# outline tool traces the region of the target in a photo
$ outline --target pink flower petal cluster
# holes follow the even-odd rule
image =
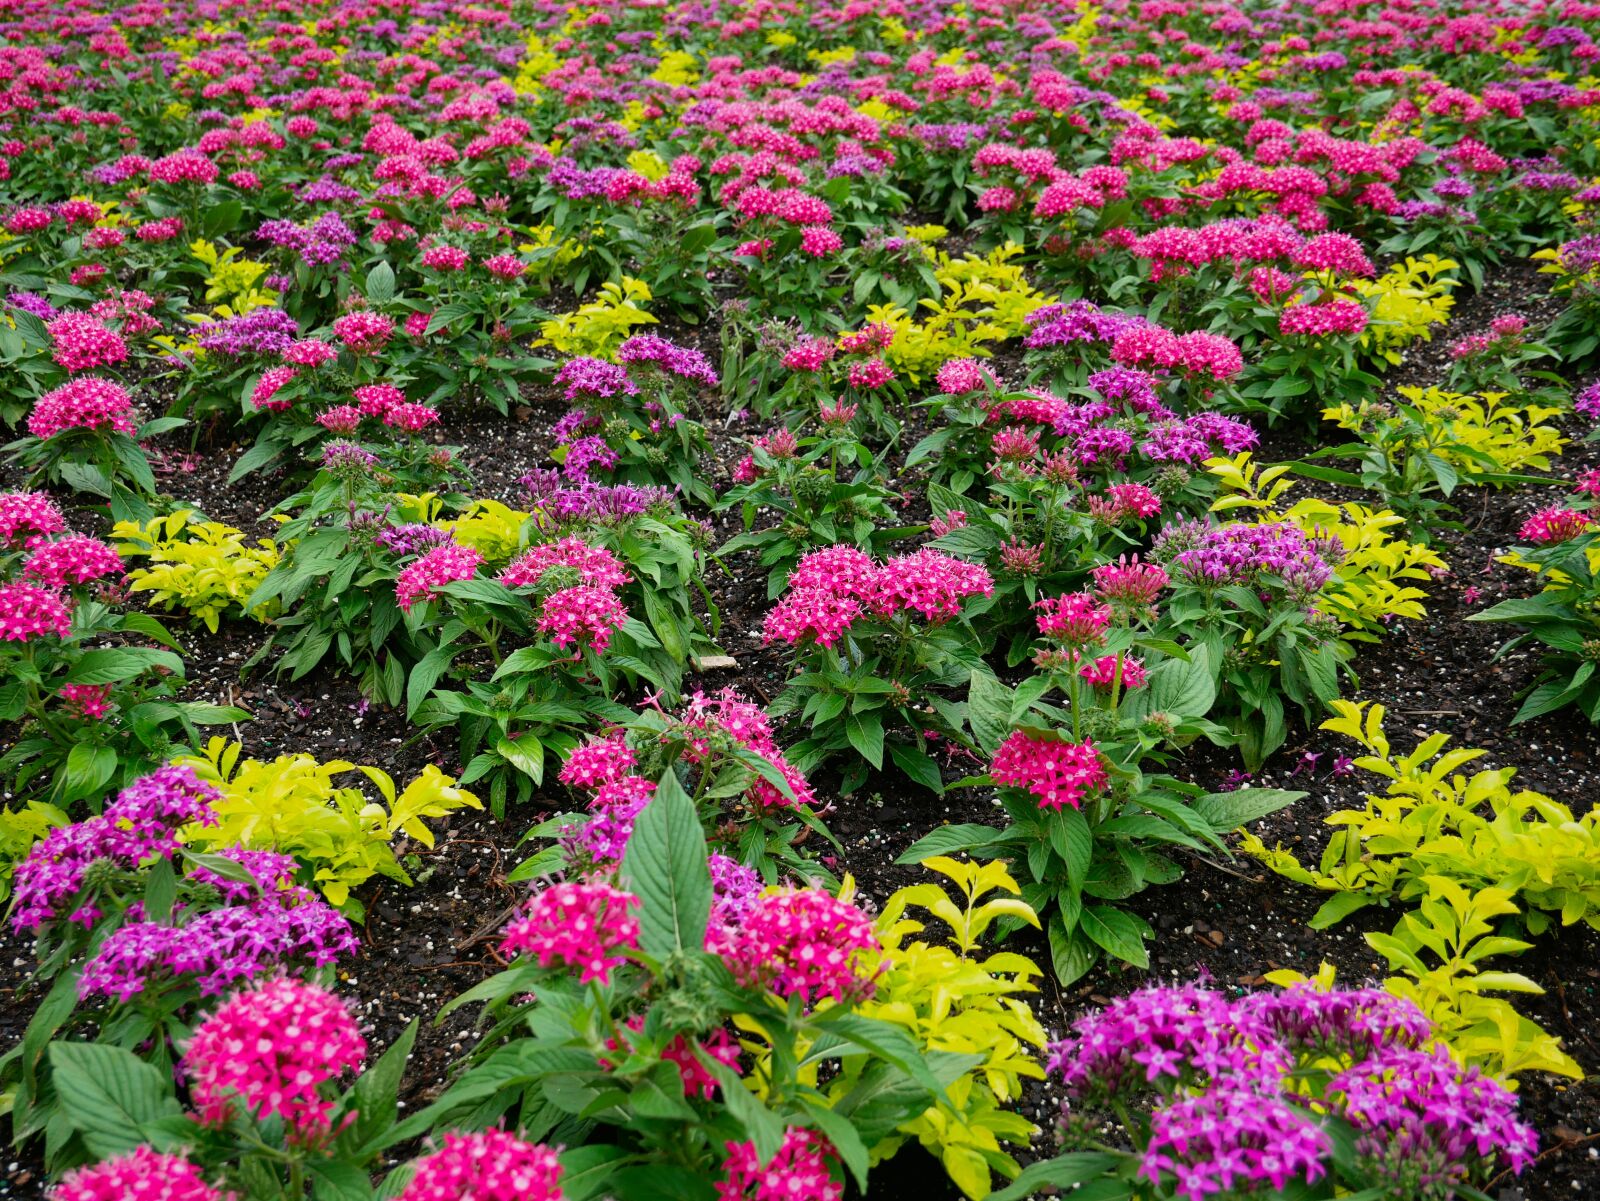
[[[541,967],[559,966],[580,971],[580,983],[609,983],[614,970],[626,962],[626,952],[639,949],[640,927],[631,911],[639,907],[639,897],[596,881],[579,880],[556,883],[534,893],[522,912],[506,928],[500,951],[507,956],[530,954]]]
[[[182,1059],[195,1111],[203,1124],[217,1126],[231,1121],[237,1104],[259,1119],[281,1117],[294,1138],[313,1142],[327,1135],[333,1102],[320,1097],[319,1088],[345,1071],[358,1068],[366,1056],[366,1044],[344,1002],[326,990],[287,976],[267,981],[228,1000],[198,1027]]]
[[[535,585],[551,567],[564,566],[576,570],[582,583],[599,588],[619,589],[630,583],[632,578],[612,551],[606,548],[593,546],[578,537],[573,536],[531,547],[510,563],[498,576],[499,583],[512,588]]]
[[[140,1145],[127,1154],[74,1170],[66,1175],[48,1194],[49,1201],[228,1201],[232,1194],[223,1194],[206,1183],[196,1166],[180,1155],[158,1153],[147,1145]]]
[[[1141,660],[1131,656],[1123,656],[1119,676],[1118,671],[1118,655],[1106,655],[1080,664],[1078,675],[1097,689],[1108,691],[1118,682],[1122,690],[1131,690],[1143,687],[1147,680],[1147,673]]]
[[[52,587],[62,588],[112,576],[119,577],[124,574],[122,560],[115,549],[98,539],[81,535],[72,535],[36,548],[25,563],[23,574]]]
[[[1076,650],[1086,649],[1102,644],[1111,619],[1111,610],[1092,593],[1078,592],[1051,598],[1044,598],[1035,603],[1037,629],[1040,634]]]
[[[46,536],[62,532],[66,527],[64,518],[52,499],[43,492],[0,492],[0,542],[11,548],[32,548],[38,546]]]
[[[1099,752],[1090,740],[1077,743],[1054,737],[1041,736],[1017,730],[996,750],[991,763],[990,774],[998,784],[1022,788],[1033,794],[1042,809],[1080,808],[1086,797],[1103,789],[1108,784],[1108,774]]]
[[[831,1148],[822,1136],[804,1128],[792,1127],[786,1131],[783,1145],[770,1162],[764,1163],[753,1142],[727,1143],[728,1156],[724,1164],[724,1179],[717,1183],[717,1201],[843,1201],[843,1185],[833,1179],[829,1164]]]
[[[580,584],[553,593],[543,602],[537,622],[538,631],[560,647],[582,645],[598,654],[606,650],[614,633],[625,625],[629,616],[626,606],[609,588]]]
[[[28,583],[14,582],[0,585],[0,640],[25,643],[42,636],[51,635],[65,639],[71,635],[71,613],[56,592]]]
[[[529,1143],[499,1128],[473,1133],[446,1132],[442,1148],[416,1160],[411,1181],[400,1194],[398,1201],[561,1201],[561,1165],[556,1151],[544,1145]]]
[[[437,589],[449,583],[473,578],[484,557],[476,549],[453,543],[449,543],[435,548],[401,570],[396,578],[396,599],[401,609],[408,613],[418,602],[431,599]]]
[[[1587,532],[1593,526],[1593,520],[1587,513],[1557,506],[1553,506],[1539,510],[1526,519],[1519,530],[1519,538],[1537,545],[1548,546],[1571,540]]]
[[[104,427],[129,435],[135,432],[132,416],[132,402],[126,390],[112,381],[97,377],[82,377],[69,382],[39,398],[27,420],[29,432],[40,439],[49,438],[67,429],[98,429]]]
[[[735,978],[746,987],[767,989],[784,998],[800,997],[809,1007],[826,998],[844,1004],[868,997],[873,992],[881,947],[871,920],[858,908],[819,889],[784,889],[760,896],[730,945],[721,952]]]
[[[624,735],[619,732],[604,738],[590,739],[572,751],[559,772],[560,782],[574,787],[593,789],[618,781],[628,774],[637,763],[636,757],[628,746]]]
[[[125,360],[128,353],[126,344],[122,337],[91,314],[82,312],[68,312],[49,322],[47,327],[54,343],[53,357],[58,364],[71,374],[86,370],[114,365]]]

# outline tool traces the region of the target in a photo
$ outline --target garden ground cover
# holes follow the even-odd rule
[[[646,1040],[620,1072],[573,1016],[594,1077],[627,1080],[626,1119],[589,1123],[542,1077],[504,1111],[450,1103],[493,1047],[553,1037],[534,1015],[522,1039],[451,1000],[502,979],[495,1016],[538,985],[545,1013],[589,1005],[525,939],[545,879],[608,881],[681,907],[689,872],[635,784],[684,783],[714,859],[846,898],[826,947],[934,876],[914,861],[967,850],[1009,865],[1033,924],[977,941],[1029,959],[1027,1003],[1052,1043],[1145,988],[1202,980],[1227,998],[1269,994],[1325,965],[1368,1006],[1414,1003],[1458,1061],[1515,1085],[1539,1148],[1523,1171],[1463,1143],[1443,1154],[1490,1196],[1582,1196],[1596,1187],[1599,846],[1587,815],[1600,761],[1588,507],[1600,492],[1596,316],[1600,164],[1591,8],[1340,9],[1152,5],[977,9],[549,8],[307,9],[305,25],[250,10],[113,16],[7,9],[3,391],[17,435],[5,473],[8,773],[5,865],[40,863],[110,795],[185,753],[222,798],[171,846],[77,885],[8,937],[2,1086],[19,1144],[6,1195],[40,1196],[50,1176],[148,1144],[189,1155],[248,1196],[304,1195],[305,1183],[232,1148],[189,1063],[121,1125],[49,1117],[76,1061],[24,1040],[54,977],[84,996],[55,1036],[168,1068],[223,1000],[285,971],[347,1000],[374,1059],[421,1021],[392,1119],[284,1146],[361,1166],[311,1179],[312,1196],[354,1196],[452,1131],[498,1125],[565,1147],[568,1196],[771,1196],[735,1169],[740,1142],[770,1159],[766,1118],[726,1099],[735,1086],[825,1142],[784,1144],[795,1195],[830,1197],[857,1168],[847,1142],[907,1144],[872,1173],[866,1196],[982,1195],[1024,1165],[1049,1185],[1058,1110],[1088,1095],[1060,1063],[1001,1105],[1040,1129],[976,1160],[905,1112],[875,1126],[833,1086],[867,1070],[915,1095],[917,1075],[864,1026],[848,1057],[778,1094],[751,1026],[735,1082],[655,1101],[664,1051]],[[1373,771],[1436,734],[1487,753],[1417,785],[1442,810],[1461,771],[1463,843],[1370,825],[1342,869],[1322,851],[1385,784]],[[230,878],[223,858],[301,922],[269,952],[107,957],[122,929],[202,922]],[[797,1029],[886,996],[910,958],[851,958],[830,999],[756,970],[724,1017],[786,997]],[[601,1006],[714,1044],[721,1022],[664,1015],[689,987],[643,960]],[[1134,1176],[1149,1129],[1127,1117],[1097,1196],[1186,1196],[1172,1178]],[[1354,1153],[1282,1195],[1413,1195]],[[1406,921],[1457,921],[1471,904],[1498,908],[1453,954],[1400,946]],[[377,779],[337,794],[316,763],[376,766],[421,807],[408,820]],[[1151,597],[1118,599],[1118,556],[1162,569]],[[450,1194],[450,1146],[418,1169],[407,1198]],[[1462,981],[1492,966],[1515,1008],[1487,1010]],[[682,1180],[627,1175],[671,1144]],[[115,548],[115,573],[75,546],[68,528]]]

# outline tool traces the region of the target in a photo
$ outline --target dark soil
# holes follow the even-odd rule
[[[1494,562],[1527,514],[1560,492],[1527,489],[1460,497],[1461,530],[1439,539],[1452,573],[1433,585],[1425,621],[1393,623],[1385,639],[1356,656],[1351,697],[1385,704],[1390,736],[1401,747],[1439,730],[1488,753],[1476,766],[1515,766],[1518,785],[1547,793],[1582,813],[1600,793],[1600,730],[1564,712],[1512,727],[1511,718],[1538,665],[1525,653],[1494,660],[1503,631],[1464,618],[1501,598],[1529,592],[1528,576]],[[470,1010],[434,1025],[439,1007],[498,968],[492,935],[522,891],[505,877],[532,849],[518,846],[522,830],[568,803],[553,791],[502,821],[474,812],[439,820],[437,848],[411,847],[414,888],[385,883],[369,891],[362,953],[343,979],[376,1050],[388,1045],[413,1018],[423,1025],[406,1079],[405,1108],[436,1097],[473,1036]],[[1188,858],[1182,882],[1143,893],[1132,904],[1158,931],[1149,972],[1103,967],[1067,990],[1046,976],[1037,1000],[1040,1019],[1054,1038],[1089,1006],[1148,981],[1207,977],[1225,988],[1260,986],[1265,972],[1287,967],[1312,974],[1326,960],[1348,985],[1375,980],[1385,967],[1361,935],[1393,925],[1394,913],[1366,912],[1327,933],[1306,926],[1321,897],[1263,872],[1252,860]],[[454,771],[457,750],[447,733],[417,741],[399,714],[366,705],[352,683],[328,674],[293,684],[257,673],[241,680],[240,667],[261,643],[259,627],[239,625],[187,637],[190,697],[242,705],[256,716],[237,731],[256,758],[295,751],[377,765],[402,780],[430,761]],[[968,791],[935,798],[894,777],[874,777],[851,797],[836,798],[828,819],[865,898],[878,903],[919,873],[893,864],[906,847],[940,823],[998,820],[994,798]],[[1600,1078],[1578,1083],[1531,1075],[1522,1083],[1523,1113],[1541,1132],[1543,1155],[1523,1178],[1490,1191],[1510,1201],[1600,1196]],[[1546,936],[1514,965],[1548,990],[1517,1003],[1588,1067],[1600,1063],[1600,934],[1579,925]],[[1308,855],[1323,845],[1328,812],[1361,803],[1362,778],[1333,775],[1330,764],[1347,749],[1333,736],[1301,728],[1253,783],[1305,789],[1307,798],[1262,823],[1262,836]],[[443,440],[461,447],[480,494],[516,503],[518,477],[544,460],[547,427],[560,408],[549,395],[532,395],[508,418],[480,412],[453,420]],[[721,642],[741,667],[704,678],[706,689],[733,684],[765,703],[782,689],[782,661],[761,648],[760,627],[767,605],[765,577],[747,554],[710,574],[722,616]],[[1528,264],[1497,273],[1483,292],[1462,301],[1452,322],[1391,375],[1388,386],[1442,381],[1450,344],[1505,310],[1545,317],[1549,307]],[[174,470],[169,487],[215,519],[259,531],[266,506],[284,491],[279,481],[224,482],[241,447],[208,447],[189,470]],[[874,1201],[957,1196],[935,1162],[913,1147],[874,1175]],[[0,944],[0,1048],[19,1040],[36,998],[23,987],[30,947],[14,937]],[[1051,1154],[1057,1098],[1048,1086],[1035,1086],[1021,1108],[1043,1131],[1024,1159]],[[40,1166],[31,1153],[2,1166],[0,1197],[42,1196]],[[1179,766],[1179,773],[1216,788],[1238,764],[1232,755],[1206,747]],[[1575,441],[1555,467],[1561,481],[1600,463],[1600,445]],[[743,452],[738,439],[754,429],[713,422],[718,459],[730,466]],[[1279,431],[1259,458],[1295,458],[1309,448]],[[1043,940],[1023,933],[1016,948],[1048,964]],[[738,532],[737,517],[726,513],[714,521],[719,539]],[[701,328],[694,337],[715,353],[715,331]],[[817,780],[819,796],[830,796],[827,774]],[[921,435],[908,429],[901,453]]]

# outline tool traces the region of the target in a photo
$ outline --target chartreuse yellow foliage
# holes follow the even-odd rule
[[[1420,434],[1405,437],[1405,445],[1391,446],[1391,440],[1379,441],[1389,455],[1431,453],[1446,461],[1467,482],[1478,482],[1475,477],[1532,469],[1548,470],[1551,456],[1560,454],[1567,441],[1550,421],[1562,411],[1553,405],[1506,403],[1507,393],[1457,394],[1442,389],[1401,386],[1398,392],[1420,420]],[[1380,426],[1392,413],[1387,407],[1365,402],[1357,406],[1346,404],[1325,408],[1322,417],[1370,442],[1374,425]]]
[[[1569,809],[1538,793],[1510,789],[1514,768],[1491,769],[1467,775],[1459,770],[1486,752],[1472,749],[1444,750],[1449,736],[1434,733],[1407,756],[1394,755],[1383,729],[1384,706],[1335,701],[1336,715],[1321,728],[1348,736],[1367,752],[1354,765],[1388,781],[1384,795],[1367,795],[1365,809],[1336,811],[1326,821],[1336,828],[1317,868],[1309,869],[1283,848],[1268,849],[1256,836],[1244,832],[1240,847],[1279,875],[1333,894],[1312,919],[1313,928],[1326,928],[1367,905],[1400,901],[1417,907],[1403,914],[1392,935],[1368,934],[1368,941],[1401,974],[1385,983],[1389,991],[1415,999],[1460,1056],[1499,1074],[1536,1070],[1582,1075],[1554,1039],[1503,1001],[1481,995],[1485,991],[1542,992],[1536,984],[1515,973],[1486,970],[1479,964],[1488,956],[1520,952],[1532,944],[1495,933],[1495,919],[1516,918],[1534,935],[1546,931],[1556,913],[1565,925],[1582,920],[1600,929],[1600,813],[1575,819]]]
[[[609,281],[602,285],[596,298],[582,305],[576,310],[548,320],[540,326],[540,338],[534,345],[550,345],[562,354],[607,357],[628,337],[636,326],[654,324],[659,320],[642,307],[653,298],[649,287],[640,280],[625,275],[620,282]]]
[[[1352,279],[1348,284],[1369,303],[1369,323],[1362,337],[1362,347],[1378,358],[1397,366],[1402,360],[1401,349],[1417,340],[1431,340],[1432,328],[1447,321],[1454,304],[1452,293],[1461,280],[1453,273],[1460,268],[1456,261],[1426,254],[1420,258],[1407,258],[1373,280]]]
[[[26,858],[33,845],[47,836],[52,829],[68,825],[72,821],[64,811],[53,805],[36,800],[19,809],[0,807],[0,902],[5,900],[10,896],[13,870],[16,864]]]
[[[424,819],[440,817],[460,808],[482,809],[479,799],[431,764],[398,795],[394,780],[380,769],[339,761],[320,763],[308,753],[280,756],[270,762],[241,758],[242,745],[217,736],[208,742],[204,755],[177,759],[223,795],[213,807],[218,819],[215,824],[186,826],[181,837],[190,844],[209,849],[235,846],[290,854],[311,871],[313,881],[330,903],[357,918],[363,911],[351,892],[377,874],[408,885],[412,881],[394,854],[393,841],[400,833],[430,848],[435,838]],[[371,802],[358,787],[337,785],[334,778],[357,769],[377,788],[383,802]]]
[[[435,492],[419,494],[398,493],[395,498],[396,514],[400,521],[426,523],[451,531],[456,542],[477,550],[490,565],[509,561],[523,546],[522,529],[532,513],[514,509],[491,498],[474,499],[460,515],[447,518],[443,516],[443,502]]]
[[[942,252],[935,252],[935,276],[941,295],[921,300],[921,321],[892,303],[869,307],[866,322],[890,326],[895,336],[885,353],[886,360],[914,383],[934,373],[941,364],[954,358],[990,356],[989,346],[1018,336],[1026,330],[1026,317],[1056,298],[1034,289],[1027,281],[1020,265],[1011,261],[1023,252],[1015,243],[1007,243],[984,256],[968,254],[957,260]]]
[[[1222,494],[1212,506],[1213,513],[1247,508],[1256,512],[1260,523],[1291,521],[1308,535],[1337,537],[1346,549],[1346,559],[1323,594],[1330,609],[1346,626],[1341,636],[1347,641],[1375,641],[1385,618],[1421,619],[1428,593],[1408,581],[1425,582],[1449,570],[1446,562],[1433,548],[1396,537],[1389,532],[1406,523],[1395,513],[1354,502],[1335,503],[1309,497],[1280,510],[1279,502],[1295,482],[1287,478],[1289,466],[1256,467],[1247,451],[1234,457],[1209,460],[1205,467],[1217,480]]]
[[[243,258],[241,249],[233,246],[220,251],[215,245],[205,240],[197,240],[190,245],[191,256],[207,267],[205,302],[215,307],[216,315],[226,316],[246,313],[258,308],[276,305],[280,295],[272,289],[258,286],[270,270],[267,263]]]
[[[245,615],[247,603],[263,579],[279,563],[279,547],[270,539],[262,538],[249,545],[242,531],[220,523],[190,520],[194,513],[184,508],[144,524],[128,521],[115,523],[111,532],[112,543],[125,560],[149,559],[151,565],[133,568],[129,573],[131,591],[150,593],[152,602],[169,611],[178,607],[200,618],[214,634],[223,614]],[[275,604],[249,612],[258,621],[270,620],[276,610]]]
[[[940,856],[923,861],[922,866],[948,878],[954,888],[931,882],[903,888],[889,898],[876,924],[884,955],[873,998],[858,1008],[863,1015],[904,1027],[925,1051],[977,1057],[974,1065],[948,1085],[948,1101],[929,1110],[871,1148],[874,1162],[890,1157],[911,1137],[940,1159],[954,1184],[975,1201],[992,1191],[992,1172],[1013,1179],[1020,1168],[1001,1143],[1026,1145],[1037,1131],[1024,1117],[1005,1108],[1020,1097],[1023,1079],[1044,1077],[1036,1052],[1045,1046],[1047,1036],[1019,994],[1036,991],[1032,980],[1042,972],[1029,958],[1009,952],[980,957],[980,945],[991,924],[1005,917],[1038,927],[1037,915],[1018,895],[1019,889],[1001,862],[971,863]],[[912,940],[925,926],[905,915],[909,908],[922,908],[950,929],[950,944]],[[847,1058],[829,1093],[840,1099],[856,1085],[862,1064]]]

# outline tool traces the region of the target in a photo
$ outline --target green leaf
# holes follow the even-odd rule
[[[642,948],[655,956],[703,949],[712,896],[705,838],[693,803],[670,770],[658,782],[653,797],[637,817],[622,865],[622,877],[641,900],[639,916]]]
[[[1310,928],[1320,930],[1329,928],[1337,924],[1353,913],[1373,903],[1373,898],[1364,892],[1356,891],[1335,893],[1321,905],[1308,924]]]
[[[942,794],[944,790],[942,777],[937,765],[930,756],[913,746],[896,742],[889,742],[888,748],[893,761],[909,779],[937,794]]]
[[[1227,792],[1210,793],[1196,799],[1191,807],[1218,832],[1231,830],[1292,804],[1309,794],[1301,791],[1251,787]]]
[[[373,1066],[362,1074],[350,1092],[347,1110],[356,1114],[348,1135],[352,1142],[369,1154],[382,1149],[382,1139],[393,1126],[398,1112],[397,1096],[409,1054],[418,1034],[418,1019],[413,1019]]]
[[[120,682],[137,676],[152,667],[163,669],[181,677],[184,673],[182,660],[173,652],[142,647],[91,649],[79,657],[67,673],[63,683],[93,685]]]
[[[78,743],[71,748],[65,761],[61,780],[63,800],[68,802],[93,797],[100,793],[116,773],[118,762],[117,754],[110,746],[99,746],[89,743]]]
[[[172,1092],[172,1076],[123,1048],[99,1043],[54,1042],[49,1049],[53,1083],[59,1098],[59,1111],[83,1137],[85,1145],[96,1158],[107,1158],[128,1152],[146,1140],[142,1129],[145,1125],[183,1112]]]
[[[1028,1164],[1008,1186],[989,1194],[985,1201],[1021,1201],[1047,1188],[1056,1190],[1068,1197],[1075,1196],[1074,1188],[1111,1172],[1118,1166],[1119,1158],[1112,1154],[1086,1152],[1069,1154]]]
[[[845,723],[846,734],[851,746],[876,769],[882,769],[884,738],[881,716],[875,710],[864,713],[852,713],[847,715]]]
[[[1064,986],[1072,984],[1086,974],[1094,965],[1100,954],[1099,948],[1085,935],[1080,926],[1068,931],[1058,915],[1053,915],[1047,926],[1053,967],[1059,983]]]
[[[975,670],[971,673],[968,697],[968,721],[974,737],[983,750],[992,754],[1010,733],[1012,726],[1011,718],[1014,692],[987,670]]]
[[[1093,904],[1085,906],[1080,919],[1080,929],[1097,945],[1111,955],[1140,968],[1148,968],[1149,961],[1139,924],[1135,918],[1123,911],[1108,905]]]
[[[387,261],[380,261],[368,272],[365,283],[365,292],[368,300],[372,303],[380,306],[388,304],[393,298],[395,293],[395,276],[392,268]]]
[[[230,199],[206,208],[201,220],[201,228],[206,239],[214,239],[237,228],[243,216],[243,203],[237,199]]]
[[[959,824],[940,827],[917,841],[894,861],[898,865],[914,865],[934,856],[971,851],[1003,841],[1005,835],[1004,831],[983,824]]]
[[[1052,848],[1066,864],[1070,881],[1080,888],[1090,870],[1094,848],[1094,837],[1082,812],[1071,808],[1065,808],[1045,818],[1049,838]]]

